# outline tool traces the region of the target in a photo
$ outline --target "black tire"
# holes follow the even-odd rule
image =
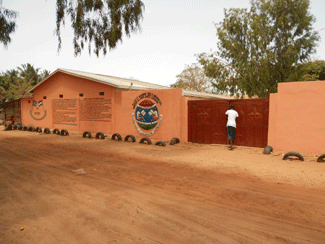
[[[105,139],[105,135],[101,132],[98,132],[95,137],[97,139],[103,139],[101,140]]]
[[[289,157],[293,156],[298,157],[299,160],[304,161],[304,159],[302,155],[296,152],[290,152],[286,153],[283,157],[283,160],[285,160]]]
[[[132,135],[128,135],[125,137],[125,141],[129,141],[128,140],[130,137],[132,140],[132,142],[136,142],[136,140],[134,136]]]
[[[180,143],[180,140],[177,138],[172,138],[171,142],[170,140],[170,145],[174,145],[175,144]]]
[[[152,143],[150,139],[148,138],[142,138],[139,143],[144,143],[146,141],[148,145],[151,145]]]
[[[13,125],[12,128],[13,130],[17,130],[18,126],[19,125]]]
[[[83,134],[83,138],[87,138],[91,139],[92,137],[91,133],[89,131],[85,131]]]
[[[122,138],[120,134],[118,133],[114,133],[111,138],[113,140],[115,140],[116,137],[118,140],[118,141],[122,140]]]
[[[27,131],[28,129],[28,127],[27,126],[23,126],[23,131]]]
[[[325,154],[322,154],[322,155],[318,157],[317,162],[322,163],[324,163],[325,161]]]
[[[271,154],[269,153],[273,152],[273,148],[270,146],[266,146],[264,149],[263,154]]]
[[[23,130],[24,126],[22,125],[21,124],[19,128],[17,129],[22,130]]]
[[[28,131],[33,132],[35,131],[35,127],[34,126],[30,126],[29,128],[28,126]]]
[[[50,134],[51,132],[49,128],[45,128],[44,131],[45,134]]]
[[[53,134],[61,135],[60,134],[60,130],[56,128],[53,130]]]
[[[20,130],[21,126],[22,125],[16,125],[16,129],[19,130]]]
[[[60,136],[68,136],[69,134],[69,133],[66,129],[62,129],[60,134],[62,135]]]
[[[160,146],[160,145],[164,147],[167,145],[162,141],[159,141],[154,144],[159,146]]]
[[[5,131],[12,130],[13,126],[12,128],[12,125],[8,125],[6,126],[5,127]]]
[[[42,131],[42,128],[40,127],[36,127],[35,131],[39,133],[43,132]]]

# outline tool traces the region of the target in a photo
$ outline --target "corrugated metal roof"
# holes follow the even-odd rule
[[[35,86],[31,88],[28,92],[30,92],[43,83],[52,76],[58,72],[61,72],[70,75],[94,81],[100,83],[115,87],[120,89],[133,90],[141,90],[164,89],[171,89],[170,87],[158,85],[131,79],[122,78],[111,76],[80,71],[71,70],[65,69],[58,69],[52,73]],[[183,96],[203,98],[209,99],[231,99],[229,98],[214,94],[198,92],[194,91],[188,91],[183,89]]]
[[[44,79],[39,83],[30,89],[31,92],[33,90],[40,85],[52,76],[58,72],[60,72],[74,76],[87,79],[104,84],[123,89],[127,89],[131,88],[137,90],[158,89],[168,89],[169,87],[162,86],[144,82],[131,79],[122,78],[104,75],[85,72],[65,69],[58,69]]]

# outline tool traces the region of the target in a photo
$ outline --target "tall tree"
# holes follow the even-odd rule
[[[211,54],[202,53],[198,55],[198,60],[203,66],[207,75],[213,79],[213,84],[219,92],[224,93],[228,92],[234,95],[243,95],[265,97],[270,93],[277,91],[277,83],[283,82],[292,81],[297,65],[308,60],[311,54],[315,52],[316,43],[319,37],[312,27],[315,20],[313,16],[308,12],[310,0],[251,0],[251,10],[241,9],[230,9],[224,11],[225,15],[223,21],[216,25],[217,31],[217,35],[219,39],[218,46],[219,51]]]
[[[141,0],[56,0],[56,34],[58,38],[58,52],[62,47],[61,30],[61,26],[65,24],[65,17],[70,16],[71,22],[71,26],[74,32],[74,36],[73,43],[75,56],[80,55],[85,45],[88,45],[89,54],[94,48],[94,52],[98,57],[101,52],[106,55],[107,51],[115,48],[120,41],[121,43],[124,33],[128,38],[134,32],[140,30],[140,22],[143,16],[144,6]],[[10,36],[15,30],[16,25],[15,20],[19,13],[12,10],[6,9],[2,7],[2,0],[0,0],[0,42],[6,47],[11,40]]]
[[[11,41],[10,35],[15,32],[16,25],[15,22],[16,17],[17,19],[18,14],[17,12],[7,9],[2,6],[2,0],[0,0],[0,43],[4,43],[3,44],[6,48],[7,46]]]
[[[41,80],[45,79],[48,75],[49,76],[51,72],[48,70],[43,70],[40,75]]]
[[[34,68],[34,66],[29,63],[25,64],[20,65],[23,67],[18,67],[19,75],[20,77],[26,81],[26,83],[32,86],[36,85],[38,82],[42,80],[42,78],[39,72],[40,70],[40,68]]]
[[[182,88],[186,90],[192,91],[205,92],[212,92],[211,79],[206,76],[203,69],[197,64],[191,64],[193,65],[186,66],[186,67],[180,74],[175,77],[177,77],[177,81],[173,84],[172,83],[171,87],[176,88]]]
[[[110,50],[116,47],[117,43],[122,40],[123,32],[129,37],[132,32],[137,31],[140,27],[140,21],[142,18],[142,12],[144,8],[144,4],[139,0],[57,0],[57,7],[56,11],[57,19],[56,23],[57,23],[56,33],[59,43],[58,48],[60,51],[62,39],[60,34],[61,24],[65,24],[65,16],[70,16],[71,20],[71,26],[74,31],[74,50],[76,56],[80,54],[86,43],[88,44],[88,49],[90,54],[93,44],[95,53],[98,57],[101,50],[105,56],[108,48]]]
[[[11,90],[12,88],[12,84],[15,84],[20,82],[19,73],[17,70],[11,69],[13,70],[7,70],[6,72],[2,73],[0,77],[1,95],[1,102],[4,102],[8,100],[12,100],[16,98],[15,97],[12,92]]]

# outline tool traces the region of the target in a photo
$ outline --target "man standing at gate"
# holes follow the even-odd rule
[[[232,150],[233,148],[233,142],[235,138],[236,128],[236,119],[239,115],[238,114],[236,110],[235,112],[235,108],[234,105],[231,105],[230,109],[226,111],[227,126],[228,142],[230,145],[228,149],[228,150]]]

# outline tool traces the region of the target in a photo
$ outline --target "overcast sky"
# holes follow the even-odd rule
[[[123,42],[118,44],[117,48],[110,52],[103,58],[102,54],[98,59],[94,53],[89,56],[88,49],[85,49],[81,56],[75,57],[72,43],[73,31],[68,24],[62,30],[63,47],[58,55],[57,50],[57,38],[54,34],[56,23],[55,11],[56,5],[56,0],[2,0],[3,7],[19,12],[16,31],[12,36],[12,41],[6,50],[0,43],[0,71],[15,69],[23,64],[30,63],[36,68],[46,69],[52,72],[59,68],[76,70],[127,78],[133,78],[143,81],[168,86],[176,81],[176,76],[184,70],[185,66],[196,62],[195,54],[204,52],[215,51],[217,40],[215,27],[213,23],[218,23],[224,19],[223,8],[250,8],[250,0],[143,0],[145,7],[144,18],[141,25],[142,31],[132,35],[128,38],[124,37]],[[313,27],[316,31],[322,29],[319,33],[321,37],[316,53],[312,58],[325,60],[325,4],[325,0],[311,0],[310,12],[315,16],[316,20]]]

